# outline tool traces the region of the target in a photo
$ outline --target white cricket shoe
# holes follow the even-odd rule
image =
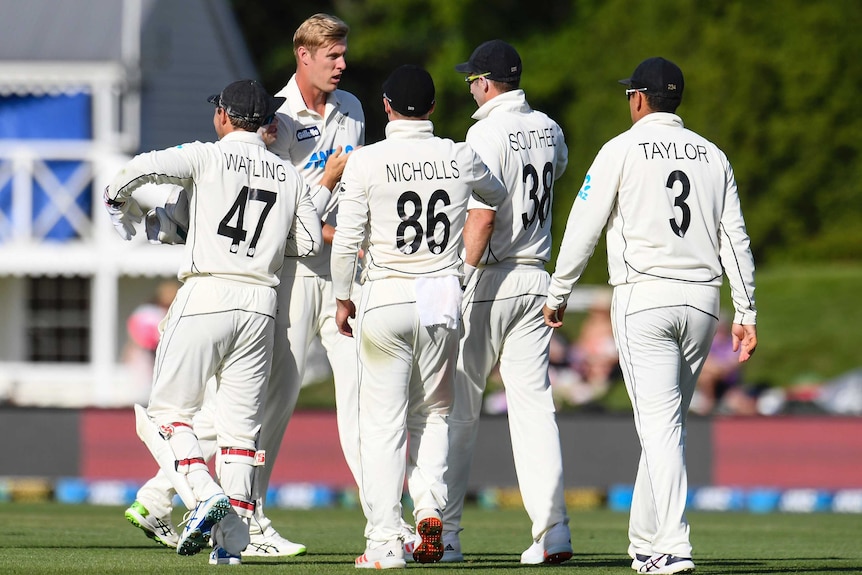
[[[209,559],[209,564],[214,565],[241,565],[241,555],[235,555],[231,554],[223,548],[217,545],[210,554]]]
[[[228,497],[222,493],[210,497],[205,501],[198,502],[196,506],[185,521],[185,526],[177,545],[177,553],[181,555],[193,555],[199,553],[201,549],[209,544],[212,527],[224,518],[232,509]]]
[[[404,556],[403,545],[400,539],[379,546],[373,549],[367,548],[364,554],[356,558],[354,565],[358,569],[383,569],[406,568],[406,562]]]
[[[463,562],[465,560],[461,550],[460,538],[458,532],[444,532],[442,539],[443,548],[444,552],[440,562],[445,563]]]
[[[690,573],[695,571],[695,565],[691,558],[682,557],[678,557],[668,554],[655,554],[643,563],[638,570],[638,573],[648,574],[667,575],[681,573]]]
[[[125,512],[124,516],[131,524],[142,530],[147,537],[166,547],[176,548],[179,540],[179,536],[172,523],[170,515],[161,518],[151,515],[145,506],[136,500]]]
[[[650,555],[645,554],[635,553],[633,560],[632,558],[631,568],[637,572],[643,564],[650,559]]]
[[[295,543],[283,537],[270,525],[263,533],[254,533],[250,535],[250,542],[242,554],[247,557],[292,557],[305,555],[308,552],[306,546],[300,543]]]
[[[558,523],[551,527],[538,541],[534,541],[532,545],[522,553],[520,561],[523,564],[557,564],[566,561],[572,557],[573,553],[569,528],[565,523]]]
[[[414,562],[413,553],[416,548],[421,542],[421,536],[415,533],[411,530],[407,531],[402,531],[403,545],[405,560],[408,562]]]

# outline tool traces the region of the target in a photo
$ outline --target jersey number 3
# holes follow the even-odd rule
[[[690,208],[685,202],[689,195],[691,188],[690,181],[686,174],[679,170],[675,170],[670,174],[666,184],[667,188],[673,190],[676,183],[679,182],[682,188],[679,194],[674,197],[674,206],[681,211],[682,219],[681,223],[677,223],[676,216],[668,220],[673,231],[678,237],[683,238],[690,225],[691,219],[691,212]]]
[[[277,195],[273,192],[244,186],[231,207],[219,223],[218,234],[232,239],[230,249],[230,253],[238,253],[239,243],[246,240],[247,232],[245,228],[245,211],[248,201],[259,201],[265,203],[251,241],[248,246],[246,256],[253,257],[255,253],[257,244],[261,235],[264,223],[276,201]],[[236,225],[232,227],[230,223],[236,215]]]

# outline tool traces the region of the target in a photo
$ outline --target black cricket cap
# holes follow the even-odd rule
[[[274,114],[287,98],[270,96],[259,81],[247,79],[234,82],[228,85],[221,93],[210,96],[207,101],[225,109],[229,116],[255,123],[263,123]]]
[[[471,75],[486,74],[488,79],[501,82],[512,82],[519,81],[522,73],[522,64],[520,56],[514,47],[498,38],[483,43],[474,50],[468,61],[455,66],[456,71]]]
[[[684,80],[682,71],[676,64],[660,57],[652,57],[641,62],[634,71],[630,78],[619,80],[619,83],[635,88],[645,88],[647,94],[681,101],[684,87]]]
[[[405,116],[412,117],[421,117],[428,113],[435,103],[435,88],[432,77],[424,68],[414,65],[402,65],[394,70],[383,84],[383,94],[393,110]]]

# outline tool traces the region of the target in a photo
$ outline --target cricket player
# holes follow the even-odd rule
[[[191,143],[134,157],[105,190],[106,207],[120,235],[128,240],[135,234],[134,224],[141,212],[132,194],[143,185],[167,183],[182,185],[188,195],[190,215],[183,263],[177,277],[183,283],[166,316],[157,350],[151,395],[147,412],[174,454],[174,470],[184,475],[197,502],[177,543],[178,554],[194,555],[213,538],[214,548],[209,561],[214,564],[238,564],[248,541],[248,520],[253,516],[252,482],[273,344],[279,277],[289,233],[304,254],[318,251],[322,240],[320,222],[300,174],[290,165],[267,150],[257,130],[271,118],[284,99],[271,97],[257,81],[241,79],[208,100],[215,105],[213,120],[218,143]],[[217,464],[218,483],[211,477],[191,422],[203,403],[205,384],[212,377],[216,377],[215,426],[220,454]],[[243,519],[244,536],[216,529],[216,525],[232,513]]]
[[[468,145],[435,137],[429,117],[435,105],[434,83],[426,70],[409,64],[396,69],[383,85],[383,106],[387,116],[386,139],[352,152],[344,172],[338,224],[333,241],[331,267],[339,330],[346,335],[355,335],[348,319],[356,316],[355,341],[359,364],[358,405],[359,439],[359,485],[367,520],[365,553],[354,561],[357,568],[397,568],[405,566],[400,507],[405,472],[414,507],[417,534],[422,538],[411,555],[419,563],[438,562],[443,555],[441,513],[448,497],[443,479],[448,448],[447,423],[452,398],[460,322],[462,230],[470,197],[491,207],[505,199],[505,189]],[[357,298],[353,280],[361,247],[365,247],[362,294]]]
[[[549,327],[561,327],[567,299],[583,271],[606,224],[609,280],[614,287],[611,316],[620,362],[641,446],[629,524],[631,567],[640,573],[667,574],[695,571],[685,512],[688,488],[685,460],[686,414],[718,324],[722,275],[728,276],[735,313],[732,328],[734,351],[740,350],[739,362],[747,362],[757,347],[754,265],[733,172],[727,157],[717,146],[685,127],[676,112],[683,96],[684,78],[679,66],[658,56],[641,62],[630,77],[624,80],[633,127],[606,143],[597,155],[572,206],[543,314]]]
[[[306,546],[289,540],[278,533],[264,513],[264,506],[274,462],[279,452],[288,422],[294,410],[305,371],[308,351],[315,337],[320,337],[333,371],[340,442],[348,466],[356,478],[358,467],[358,425],[356,421],[356,354],[353,341],[339,334],[335,322],[335,299],[332,295],[329,271],[329,250],[327,242],[319,254],[308,258],[288,249],[281,274],[273,365],[260,439],[261,450],[266,454],[267,464],[257,468],[255,483],[255,515],[251,524],[251,542],[244,556],[298,556],[307,553]],[[339,195],[339,182],[349,153],[365,142],[365,119],[361,104],[355,96],[338,88],[346,65],[348,25],[333,15],[316,14],[303,21],[294,34],[294,52],[297,65],[296,72],[276,95],[285,99],[272,123],[265,127],[263,135],[271,151],[294,165],[311,188],[311,197],[320,219],[326,222],[323,236],[331,242]],[[175,537],[170,520],[172,489],[170,482],[161,473],[141,487],[134,504],[126,511],[126,518],[158,542],[171,546]],[[214,428],[213,412],[205,409],[195,421],[195,428],[200,438],[209,438]]]
[[[561,563],[573,556],[565,502],[560,441],[548,372],[551,329],[544,325],[541,313],[550,280],[545,267],[551,254],[551,209],[554,183],[567,167],[568,152],[560,126],[542,112],[531,109],[519,85],[523,62],[516,49],[502,40],[490,40],[477,47],[466,62],[455,67],[465,75],[471,93],[479,107],[472,117],[478,121],[470,128],[465,139],[509,190],[504,202],[494,210],[471,199],[464,232],[467,260],[481,259],[466,288],[463,309],[463,330],[449,434],[449,460],[445,478],[451,499],[444,513],[444,562],[463,561],[459,535],[471,461],[478,431],[482,400],[488,376],[498,361],[507,399],[509,424],[515,467],[525,508],[532,523],[532,544],[519,558],[523,564]]]

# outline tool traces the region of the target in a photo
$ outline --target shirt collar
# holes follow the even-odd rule
[[[275,95],[288,98],[279,111],[287,110],[288,115],[295,117],[308,116],[319,118],[320,116],[313,110],[307,107],[296,81],[296,73],[290,79],[286,86]],[[325,111],[325,117],[328,117],[340,108],[341,102],[339,95],[339,90],[335,90],[327,95]]]
[[[403,138],[420,139],[433,137],[433,123],[429,120],[393,120],[387,123],[385,130],[386,138]]]
[[[485,118],[495,110],[501,110],[525,113],[529,113],[531,109],[526,100],[525,92],[521,89],[517,89],[499,94],[493,98],[487,101],[475,111],[471,118],[476,120],[480,120]]]

